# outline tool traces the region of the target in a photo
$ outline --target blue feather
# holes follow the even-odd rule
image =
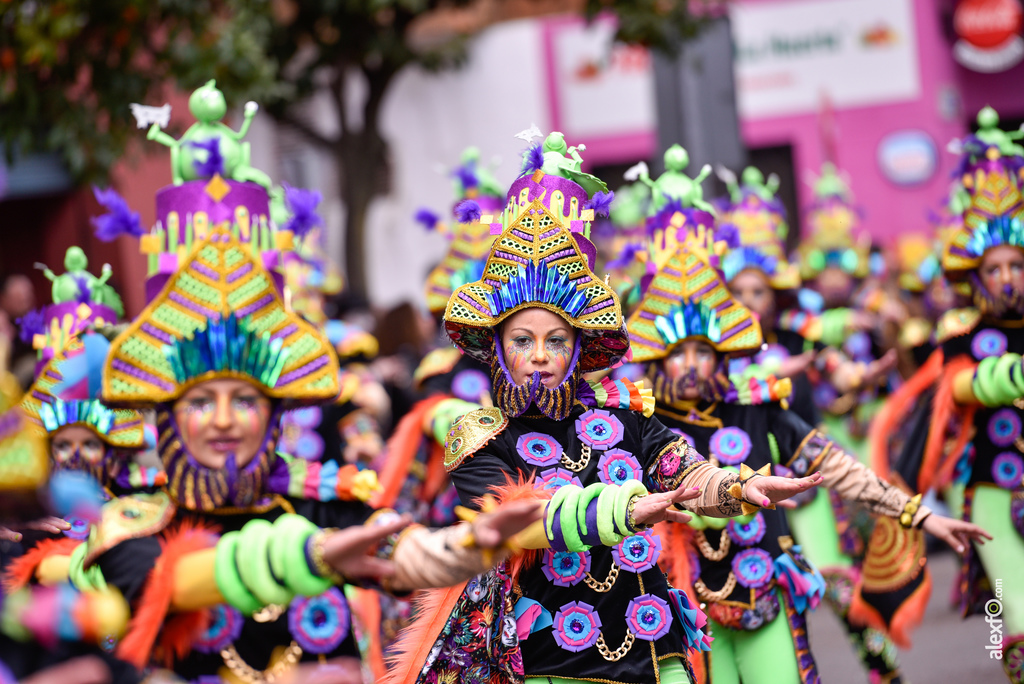
[[[479,221],[482,215],[481,207],[475,200],[463,200],[456,205],[454,209],[454,215],[459,223],[467,223]]]
[[[98,202],[106,209],[108,213],[91,219],[96,237],[102,241],[109,242],[124,234],[137,237],[142,236],[145,232],[138,212],[132,212],[127,203],[114,188],[103,190],[94,186],[93,191]]]
[[[543,167],[544,163],[544,156],[542,146],[538,143],[529,147],[523,154],[523,160],[522,175],[531,174]]]
[[[611,205],[614,198],[614,192],[601,192],[599,191],[585,203],[584,208],[593,209],[596,216],[608,217],[610,212]]]
[[[440,221],[440,216],[427,208],[419,208],[414,215],[414,220],[419,223],[428,231],[435,231]]]

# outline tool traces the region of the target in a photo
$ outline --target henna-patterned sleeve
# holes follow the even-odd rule
[[[820,431],[812,428],[785,465],[799,475],[805,475],[820,470],[823,477],[823,485],[834,490],[843,500],[856,501],[865,505],[872,513],[898,519],[911,497],[899,488],[884,481],[855,458],[841,449]],[[913,517],[913,526],[918,527],[931,512],[926,506],[920,505]]]
[[[740,515],[741,502],[728,493],[729,486],[739,480],[736,475],[711,465],[691,445],[654,418],[647,421],[644,438],[645,447],[655,444],[654,458],[649,461],[646,470],[648,488],[652,491],[673,491],[683,484],[686,488],[699,487],[701,491],[700,497],[680,504],[688,510],[710,517],[731,517]]]

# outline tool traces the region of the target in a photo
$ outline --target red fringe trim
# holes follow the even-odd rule
[[[906,416],[920,395],[937,381],[942,375],[944,357],[942,349],[938,348],[932,353],[924,364],[895,392],[890,396],[883,409],[876,414],[869,431],[872,470],[882,478],[888,480],[890,463],[889,438]]]
[[[421,441],[426,438],[423,429],[424,418],[441,402],[451,397],[445,395],[439,395],[417,402],[405,416],[400,420],[386,446],[387,456],[383,470],[379,475],[379,481],[381,488],[370,501],[371,508],[388,508],[393,506],[396,501],[408,474],[410,465],[415,457]]]
[[[941,486],[951,479],[953,470],[970,436],[969,426],[973,419],[977,406],[958,406],[953,399],[953,380],[960,371],[971,368],[976,365],[968,356],[962,355],[949,361],[944,368],[934,399],[932,418],[923,461],[918,477],[917,492],[924,493],[936,486]],[[955,444],[949,452],[944,449],[949,421],[956,414],[960,419],[960,427]]]
[[[2,585],[5,594],[9,594],[28,585],[34,578],[39,565],[47,558],[51,556],[70,556],[76,547],[83,542],[67,537],[56,539],[44,539],[23,555],[10,563],[3,576]]]
[[[912,645],[910,635],[922,622],[932,590],[932,583],[930,571],[926,566],[923,570],[924,577],[921,583],[896,611],[890,624],[886,624],[880,613],[863,599],[860,585],[856,586],[848,615],[851,623],[871,627],[885,634],[901,649],[910,649]]]
[[[119,644],[116,651],[116,656],[142,670],[150,660],[158,635],[163,631],[160,646],[164,660],[169,666],[175,657],[180,658],[188,653],[192,644],[207,624],[208,612],[204,610],[178,614],[167,622],[167,615],[173,598],[175,569],[178,562],[190,553],[212,547],[216,544],[215,529],[198,524],[184,522],[173,530],[166,532],[160,540],[161,554],[150,573],[142,594],[137,603],[125,637]]]

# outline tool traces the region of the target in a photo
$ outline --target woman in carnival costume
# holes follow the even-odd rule
[[[158,225],[140,241],[149,258],[148,306],[111,345],[103,373],[103,400],[117,406],[156,406],[159,451],[168,476],[167,487],[155,493],[121,497],[106,504],[88,539],[71,555],[69,575],[78,589],[112,586],[120,590],[133,609],[130,628],[114,652],[139,668],[157,660],[187,679],[215,676],[230,682],[265,682],[278,679],[300,662],[359,655],[351,633],[350,610],[339,585],[369,579],[396,591],[451,584],[489,568],[497,546],[536,517],[535,505],[508,506],[472,522],[433,532],[386,511],[374,512],[362,503],[376,487],[374,474],[332,462],[314,463],[277,452],[282,410],[332,400],[338,393],[338,363],[324,334],[286,308],[279,290],[282,278],[275,268],[286,256],[294,236],[270,223],[267,191],[258,184],[226,178],[211,170],[198,178],[162,189],[157,196]]]
[[[582,374],[605,369],[628,357],[629,344],[616,294],[590,270],[588,255],[594,250],[583,234],[594,213],[587,206],[594,193],[607,191],[602,182],[581,172],[577,148],[568,148],[559,133],[528,150],[524,174],[510,186],[504,213],[491,219],[501,231],[487,260],[481,280],[458,288],[449,302],[444,321],[450,337],[467,354],[490,365],[496,406],[473,411],[456,422],[446,440],[446,463],[462,501],[468,504],[497,489],[519,490],[521,495],[547,499],[543,529],[534,547],[546,550],[521,556],[469,584],[461,593],[450,591],[423,606],[388,682],[433,682],[457,678],[497,682],[690,682],[685,656],[688,648],[707,648],[698,612],[683,594],[670,589],[656,563],[662,543],[646,526],[665,519],[686,520],[684,513],[667,510],[675,502],[709,515],[737,515],[741,499],[767,505],[816,484],[814,476],[798,480],[759,476],[740,482],[738,476],[713,468],[676,435],[650,417],[653,407],[649,392],[627,380],[583,382]],[[480,642],[485,633],[501,634],[501,638]]]
[[[797,304],[801,278],[796,265],[788,263],[782,242],[788,230],[782,205],[775,196],[776,184],[765,182],[760,170],[749,167],[742,173],[742,184],[731,183],[729,201],[720,205],[719,230],[734,228],[740,245],[727,251],[721,259],[722,275],[733,296],[755,315],[760,325],[765,345],[750,357],[732,358],[729,367],[730,374],[739,374],[751,363],[755,363],[765,372],[792,379],[793,389],[787,406],[808,425],[816,426],[821,423],[820,413],[813,400],[811,381],[801,370],[802,362],[813,362],[816,357],[825,357],[821,365],[838,362],[831,383],[841,387],[857,374],[857,366],[838,350],[806,339],[795,331],[777,328],[779,312]],[[860,578],[854,559],[863,553],[863,540],[850,522],[846,505],[833,488],[826,492],[814,492],[799,498],[796,509],[787,511],[788,522],[804,555],[823,575],[826,581],[825,601],[841,620],[866,669],[884,681],[899,681],[895,646],[875,629],[851,623],[848,615],[854,586]]]
[[[913,432],[919,439],[908,442],[892,468],[920,494],[960,479],[966,483],[963,517],[993,532],[994,542],[968,549],[961,566],[960,593],[963,615],[983,613],[992,606],[994,580],[1001,581],[1003,637],[998,654],[1010,682],[1024,682],[1024,586],[1020,569],[1024,562],[1024,469],[1021,398],[1024,394],[1021,367],[1024,339],[1020,332],[1024,311],[1024,205],[1022,196],[1024,152],[1012,136],[998,130],[998,116],[988,107],[978,114],[979,131],[962,141],[963,157],[957,170],[958,190],[951,199],[951,210],[962,213],[962,227],[954,233],[941,254],[945,277],[970,291],[975,306],[948,311],[939,321],[936,333],[939,349],[934,356],[944,365],[932,392],[931,411],[919,413]]]
[[[741,482],[755,473],[767,475],[771,470],[800,475],[820,469],[826,485],[845,499],[862,502],[876,514],[900,519],[907,527],[924,528],[960,549],[967,538],[985,535],[976,526],[935,515],[895,487],[889,486],[779,401],[789,392],[789,382],[758,372],[757,366],[747,366],[742,373],[728,374],[729,358],[757,353],[763,341],[757,318],[731,295],[713,264],[724,243],[712,243],[710,214],[689,211],[679,223],[682,242],[659,260],[660,267],[627,325],[636,362],[648,362],[660,419],[718,464],[738,471]],[[705,603],[713,640],[710,655],[710,679],[714,684],[772,682],[813,682],[819,679],[808,645],[804,611],[818,602],[826,590],[822,575],[794,544],[787,519],[780,511],[744,505],[741,517],[726,522],[697,516],[689,525],[695,529],[691,545],[677,543],[686,539],[670,530],[665,565],[675,583],[691,583],[695,597]],[[865,663],[890,682],[895,672],[882,658],[871,658]]]

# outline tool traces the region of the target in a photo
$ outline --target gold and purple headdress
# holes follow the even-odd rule
[[[667,253],[656,256],[658,271],[650,281],[638,308],[630,317],[627,326],[635,362],[653,361],[669,356],[676,345],[687,339],[695,338],[707,341],[718,353],[738,355],[755,353],[764,343],[760,325],[750,312],[731,295],[718,271],[713,265],[715,249],[711,231],[701,225],[682,234],[684,238],[666,249]]]
[[[854,205],[852,196],[847,185],[831,163],[826,163],[814,187],[815,198],[806,215],[811,233],[802,240],[798,250],[800,262],[800,275],[805,280],[812,280],[828,267],[838,268],[855,278],[865,278],[870,272],[871,243],[870,236],[860,231],[860,210]]]
[[[583,373],[610,368],[628,353],[629,347],[618,297],[591,269],[595,250],[584,234],[595,217],[589,194],[576,180],[586,175],[569,168],[566,177],[557,174],[560,166],[548,158],[556,152],[537,152],[537,161],[510,187],[504,212],[496,216],[483,215],[480,220],[497,237],[486,260],[480,280],[457,287],[449,300],[445,312],[445,326],[450,338],[470,356],[489,364],[495,352],[495,328],[511,314],[529,307],[545,308],[561,316],[579,332],[579,367]],[[588,183],[597,189],[596,179],[589,176]]]
[[[951,206],[953,213],[962,216],[962,224],[953,232],[942,253],[942,268],[948,278],[955,281],[963,280],[980,265],[982,257],[987,250],[1000,245],[1007,245],[1024,249],[1024,200],[1022,196],[1024,157],[1004,132],[993,128],[968,137],[962,144],[964,151],[958,171],[959,190],[952,195]]]

